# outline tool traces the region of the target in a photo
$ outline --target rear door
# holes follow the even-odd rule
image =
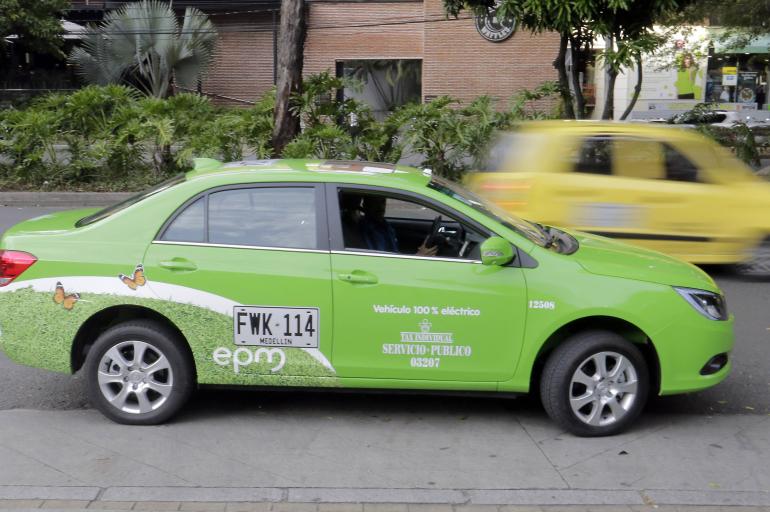
[[[288,384],[308,384],[303,380],[286,380],[288,376],[328,377],[333,375],[326,354],[331,354],[332,316],[329,251],[323,189],[314,184],[277,183],[215,188],[193,197],[169,219],[147,251],[144,262],[147,284],[158,297],[179,305],[174,313],[191,344],[198,368],[198,378],[201,383]]]

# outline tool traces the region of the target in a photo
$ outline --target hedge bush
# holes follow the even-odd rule
[[[217,106],[204,96],[184,93],[161,99],[146,97],[126,85],[87,86],[71,94],[51,94],[32,101],[26,108],[0,110],[0,190],[92,190],[103,191],[138,190],[189,168],[194,157],[206,157],[229,161],[238,160],[247,155],[265,158],[273,155],[270,142],[273,125],[274,92],[270,92],[250,108]],[[302,95],[293,98],[293,107],[302,120],[302,133],[285,148],[282,157],[354,159],[397,162],[408,150],[423,157],[423,164],[440,174],[456,179],[470,166],[495,129],[507,129],[515,120],[554,115],[530,109],[529,102],[545,98],[556,92],[552,83],[545,84],[534,91],[526,91],[515,96],[506,111],[497,111],[491,98],[481,97],[463,108],[453,98],[443,97],[429,103],[402,107],[383,121],[378,121],[366,106],[352,99],[339,99],[335,92],[351,83],[323,73],[307,78]]]

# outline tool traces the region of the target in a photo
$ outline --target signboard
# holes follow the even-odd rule
[[[515,18],[498,16],[497,12],[499,4],[499,0],[491,7],[487,7],[486,12],[475,17],[475,23],[477,31],[482,37],[491,42],[501,42],[509,38],[514,32],[516,28],[516,22]]]
[[[726,66],[722,68],[722,85],[727,86],[736,86],[738,83],[738,78],[737,67]]]
[[[743,104],[756,104],[756,92],[758,73],[756,72],[743,72],[743,71],[738,74],[736,101]]]
[[[643,112],[645,117],[674,112],[669,106],[691,108],[695,104],[703,102],[706,92],[708,73],[708,58],[711,38],[706,27],[693,27],[675,34],[666,29],[656,27],[655,32],[663,38],[664,43],[656,52],[645,54],[642,60],[644,78],[641,84],[641,91],[633,110],[638,113]],[[625,97],[621,96],[616,89],[616,107],[626,99],[631,97],[637,84],[636,74],[631,68],[625,72],[627,89]]]
[[[703,102],[705,83],[704,72],[708,62],[704,59],[696,59],[691,56],[687,56],[681,59],[682,63],[678,66],[661,67],[658,62],[652,61],[643,65],[643,73],[644,77],[640,99],[649,101],[668,100],[695,100],[699,102]]]

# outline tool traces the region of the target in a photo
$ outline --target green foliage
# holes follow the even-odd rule
[[[193,157],[207,157],[227,161],[239,160],[249,155],[267,159],[272,153],[271,141],[275,96],[272,90],[251,108],[215,106],[208,98],[193,94],[180,94],[164,99],[145,96],[127,85],[88,86],[69,95],[53,94],[38,98],[26,108],[0,111],[0,189],[137,190],[191,167]],[[532,102],[549,98],[559,89],[555,83],[546,83],[532,91],[522,91],[512,98],[506,110],[498,110],[492,98],[481,97],[464,106],[450,98],[442,98],[427,104],[405,105],[383,121],[376,120],[368,107],[354,100],[338,97],[337,92],[348,83],[325,73],[308,78],[303,94],[293,98],[293,107],[302,120],[302,132],[283,149],[282,157],[398,162],[406,151],[423,156],[422,164],[442,175],[458,180],[470,166],[475,166],[495,130],[508,128],[515,121],[553,116],[532,107]]]
[[[0,188],[27,189],[51,189],[136,190],[188,168],[194,156],[205,156],[227,160],[238,160],[247,152],[267,157],[272,126],[272,98],[264,99],[252,108],[223,108],[214,106],[208,98],[192,94],[180,94],[167,99],[145,97],[126,85],[88,86],[70,95],[54,94],[39,98],[26,109],[0,111]]]
[[[62,35],[63,31],[60,20],[61,14],[70,4],[69,0],[0,0],[0,48],[6,44],[5,38],[13,34],[20,38],[13,44],[20,44],[33,51],[56,54],[61,54]]]
[[[676,17],[670,20],[670,24],[701,24],[705,18],[713,20],[711,24],[728,29],[728,36],[735,36],[739,39],[743,36],[753,37],[766,35],[768,31],[767,21],[770,16],[770,5],[767,1],[749,0],[697,0]],[[743,47],[748,41],[744,40],[736,43]]]
[[[496,111],[494,101],[488,96],[480,96],[466,106],[458,108],[457,101],[445,96],[438,98],[430,103],[407,106],[392,116],[402,124],[402,133],[404,144],[414,152],[423,155],[424,159],[421,165],[429,168],[439,175],[458,181],[469,168],[478,166],[484,155],[482,154],[495,131],[510,128],[513,122],[530,119],[542,119],[553,116],[539,111],[526,109],[529,102],[546,98],[558,93],[558,84],[549,82],[540,86],[534,91],[523,90],[512,97],[508,110]]]
[[[172,79],[183,86],[192,88],[205,72],[212,57],[217,36],[216,28],[204,12],[188,6],[181,26],[169,4],[155,0],[144,0],[136,3],[127,3],[117,10],[109,11],[100,25],[91,27],[90,32],[70,55],[70,62],[74,64],[85,81],[101,85],[126,82],[137,86],[150,96],[164,99],[168,94]]]
[[[755,169],[760,166],[760,145],[757,141],[757,132],[746,124],[741,122],[735,122],[731,127],[717,126],[705,124],[699,124],[694,128],[701,133],[711,138],[720,144],[728,148],[734,153],[736,157]]]
[[[770,133],[770,129],[766,127],[759,127],[753,128],[742,122],[735,122],[730,126],[716,126],[711,123],[718,123],[724,120],[725,115],[714,110],[712,104],[706,103],[698,103],[693,109],[675,115],[666,122],[670,124],[681,124],[694,125],[696,130],[728,148],[740,159],[748,165],[758,168],[760,164],[760,145],[757,141],[758,136],[765,140]]]
[[[396,141],[399,127],[395,119],[391,118],[383,122],[378,122],[367,106],[353,99],[339,97],[337,93],[346,87],[357,87],[361,84],[352,80],[335,77],[326,72],[306,78],[301,94],[292,97],[292,111],[301,119],[302,133],[285,147],[282,156],[293,158],[315,158],[362,159],[389,162],[397,162],[401,155],[401,145]]]
[[[690,110],[677,114],[676,114],[666,121],[669,124],[696,124],[696,125],[721,122],[724,118],[724,114],[721,114],[713,109],[713,105],[708,103],[698,103]]]

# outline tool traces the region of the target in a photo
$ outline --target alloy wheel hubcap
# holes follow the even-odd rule
[[[638,376],[633,364],[628,358],[617,352],[606,351],[592,355],[579,364],[572,377],[569,388],[571,409],[578,419],[591,426],[606,426],[616,422],[628,414],[636,400],[638,392]]]
[[[156,346],[140,341],[126,341],[115,345],[104,354],[100,362],[98,372],[98,380],[100,391],[110,404],[121,411],[133,414],[143,414],[156,410],[164,404],[171,394],[173,383],[173,372],[165,355]]]

